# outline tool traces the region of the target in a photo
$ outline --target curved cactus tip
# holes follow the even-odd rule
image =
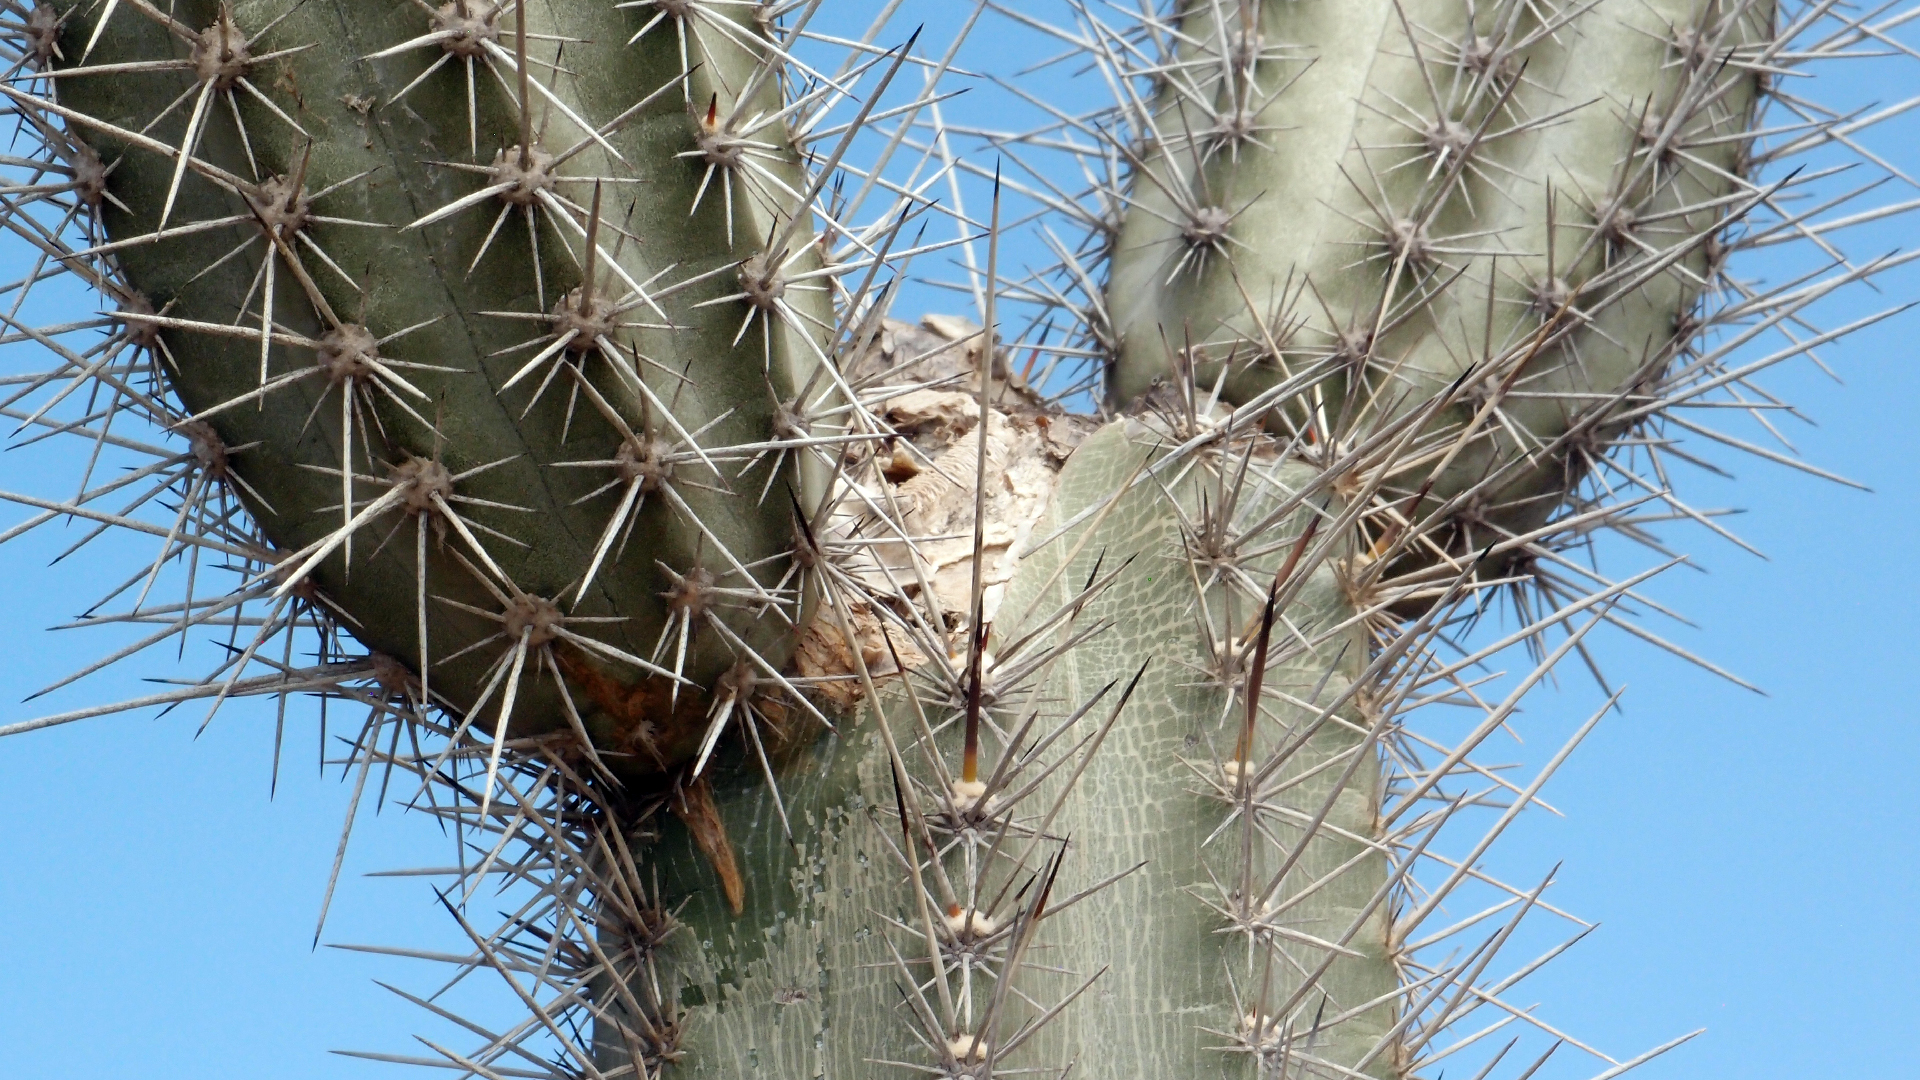
[[[735,483],[787,487],[812,504],[820,476],[785,453],[766,460],[775,403],[806,387],[817,408],[843,407],[840,385],[818,386],[832,319],[795,147],[762,122],[781,55],[764,27],[741,34],[712,23],[693,59],[626,44],[625,15],[592,9],[546,12],[487,2],[337,21],[329,4],[166,12],[141,4],[59,15],[59,49],[39,51],[59,96],[13,95],[16,115],[46,134],[50,157],[108,159],[95,227],[107,235],[61,259],[104,288],[163,301],[123,311],[177,402],[145,402],[156,419],[250,449],[219,464],[274,555],[274,601],[295,594],[344,618],[367,648],[413,665],[433,698],[503,739],[569,725],[590,733],[617,724],[563,675],[558,651],[620,683],[667,680],[667,725],[685,689],[705,703],[724,674],[750,655],[774,670],[786,661],[809,590],[779,587],[792,525],[780,504],[736,498]],[[707,122],[756,136],[695,171],[680,159],[712,139],[672,98],[698,91],[709,101]],[[676,765],[689,750],[670,733],[653,759],[622,753],[613,767],[639,776]],[[783,236],[780,253],[735,250],[737,226],[748,236]],[[308,128],[361,130],[364,140],[317,139]],[[415,544],[392,543],[396,518],[414,520]],[[715,185],[726,192],[724,221],[701,202]],[[693,212],[679,219],[653,208],[679,201]],[[509,145],[481,147],[483,128]]]

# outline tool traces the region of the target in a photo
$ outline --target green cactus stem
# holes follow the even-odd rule
[[[791,282],[821,265],[799,202],[804,181],[781,125],[742,127],[779,106],[763,34],[748,17],[685,67],[672,33],[633,37],[645,20],[607,5],[460,0],[440,6],[321,3],[120,4],[104,25],[73,7],[60,42],[72,65],[57,69],[59,114],[110,169],[100,196],[102,243],[156,317],[124,316],[165,340],[164,377],[277,551],[285,580],[342,617],[362,644],[403,662],[443,702],[521,737],[584,724],[621,770],[640,775],[693,756],[717,679],[749,652],[774,671],[786,661],[803,608],[791,590],[775,591],[793,532],[787,499],[740,497],[770,486],[738,448],[773,440],[776,411],[818,367],[833,318],[822,286]],[[814,491],[788,461],[772,486]],[[605,676],[573,681],[564,701],[562,670]]]
[[[1329,376],[1311,393],[1281,406],[1288,426],[1328,445],[1352,444],[1396,418],[1439,405],[1421,438],[1378,481],[1406,518],[1445,517],[1452,535],[1434,542],[1459,554],[1545,523],[1612,438],[1645,416],[1643,389],[1683,361],[1698,329],[1696,307],[1725,263],[1725,230],[1768,196],[1750,184],[1752,130],[1774,41],[1774,5],[1720,0],[1559,6],[1378,2],[1307,5],[1277,2],[1237,5],[1187,4],[1180,19],[1183,64],[1162,77],[1150,110],[1153,136],[1136,149],[1130,210],[1114,241],[1106,308],[1116,313],[1113,395],[1122,402],[1182,368],[1241,403],[1307,369]]]

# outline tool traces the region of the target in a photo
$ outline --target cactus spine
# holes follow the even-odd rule
[[[16,62],[6,93],[37,161],[0,223],[118,309],[107,322],[21,331],[58,358],[0,404],[9,417],[152,459],[121,481],[92,478],[6,535],[71,516],[163,538],[122,620],[160,624],[145,646],[231,624],[258,628],[207,680],[144,703],[321,692],[368,706],[349,768],[413,773],[462,840],[462,867],[441,897],[473,947],[461,967],[500,975],[528,1016],[470,1049],[417,1060],[481,1075],[660,1076],[1417,1076],[1452,1065],[1488,1013],[1534,1024],[1498,996],[1533,967],[1493,975],[1496,956],[1545,891],[1491,880],[1478,860],[1566,755],[1519,785],[1472,755],[1598,623],[1638,586],[1575,567],[1562,551],[1648,502],[1705,521],[1663,486],[1668,429],[1729,441],[1672,412],[1808,345],[1804,308],[1892,263],[1884,259],[1759,295],[1725,275],[1735,250],[1876,219],[1900,204],[1812,222],[1780,210],[1772,164],[1852,130],[1815,120],[1771,147],[1757,130],[1777,72],[1897,27],[1756,0],[1184,1],[1116,27],[1076,5],[1069,41],[1120,91],[1111,110],[989,140],[1035,161],[1064,150],[1081,162],[1018,189],[1089,236],[1029,281],[1002,281],[997,187],[978,327],[887,322],[888,287],[934,184],[961,170],[935,108],[952,55],[916,58],[922,86],[886,97],[910,50],[856,42],[832,72],[803,55],[818,3],[455,1],[372,10],[336,1],[5,3]],[[1069,414],[1015,372],[1005,343],[1106,366],[1104,427]],[[1468,734],[1438,743],[1418,719],[1437,702],[1481,709]],[[1001,325],[1017,303],[1073,325],[1067,346]],[[192,576],[214,556],[241,564],[235,592],[195,601]],[[466,902],[494,874],[520,905],[496,930]],[[1794,347],[1740,368],[1729,350],[1777,328]],[[187,591],[175,607],[147,604],[163,568],[185,563]],[[108,431],[122,413],[184,442],[157,448]],[[1520,626],[1463,638],[1503,592]],[[1464,810],[1507,807],[1468,844],[1452,843]],[[1473,670],[1532,650],[1496,695]],[[849,219],[875,190],[888,205],[870,226]],[[1437,928],[1448,897],[1480,913]],[[72,415],[83,387],[111,404]]]

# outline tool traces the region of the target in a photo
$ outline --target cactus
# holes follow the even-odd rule
[[[8,736],[132,707],[267,698],[317,694],[366,709],[345,754],[356,794],[399,773],[459,840],[461,869],[436,893],[472,948],[456,967],[497,975],[526,1018],[498,1031],[401,992],[478,1043],[405,1060],[482,1075],[661,1076],[1417,1076],[1478,1053],[1495,1020],[1542,1023],[1499,997],[1536,965],[1498,966],[1521,920],[1563,916],[1534,886],[1493,881],[1479,861],[1620,693],[1524,784],[1479,764],[1476,751],[1601,623],[1673,648],[1626,615],[1656,567],[1614,581],[1568,555],[1597,531],[1680,517],[1725,531],[1665,485],[1677,435],[1795,462],[1685,416],[1703,401],[1760,411],[1748,379],[1862,325],[1809,331],[1807,309],[1903,260],[1847,261],[1832,234],[1906,210],[1851,190],[1800,211],[1795,154],[1857,151],[1857,120],[1818,113],[1777,86],[1784,72],[1882,40],[1905,16],[1743,0],[1182,2],[1115,25],[1074,4],[1068,26],[1009,11],[1010,24],[1069,44],[1117,95],[1110,108],[1075,116],[1014,83],[1056,119],[1019,133],[948,125],[940,107],[962,40],[935,56],[813,27],[820,4],[447,2],[7,2],[8,101],[25,144],[0,222],[33,252],[5,338],[52,352],[53,367],[8,378],[0,412],[92,448],[73,499],[6,495],[30,513],[0,541],[65,518],[159,539],[159,550],[87,614],[152,630],[51,690],[156,644],[232,635],[208,676],[147,698],[14,722]],[[978,320],[891,321],[892,276],[929,249],[907,226],[946,212],[971,252]],[[1742,250],[1793,240],[1833,262],[1764,293],[1728,275]],[[71,277],[113,309],[103,319],[34,326],[17,313],[41,282]],[[1055,262],[1023,277],[1003,271],[1003,200],[1026,201]],[[990,167],[951,148],[970,137],[1007,155],[986,215],[932,201]],[[494,927],[468,901],[495,879],[519,907]],[[1426,719],[1442,703],[1479,710],[1463,736]],[[1520,674],[1491,680],[1475,669],[1521,655]],[[1098,419],[1070,412],[1098,384]]]

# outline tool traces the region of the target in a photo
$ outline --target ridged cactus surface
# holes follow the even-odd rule
[[[273,699],[276,768],[291,702],[315,693],[366,717],[331,753],[355,783],[324,912],[361,802],[396,791],[455,836],[457,865],[425,871],[460,932],[458,950],[396,950],[497,980],[520,1018],[503,1028],[400,989],[450,1029],[417,1053],[361,1053],[485,1077],[1378,1077],[1533,1074],[1566,1037],[1507,993],[1544,960],[1503,957],[1522,924],[1572,916],[1485,870],[1485,853],[1619,697],[1617,690],[1534,775],[1513,777],[1480,752],[1603,623],[1666,646],[1627,614],[1654,572],[1606,575],[1574,552],[1607,527],[1648,543],[1656,520],[1712,522],[1668,483],[1681,436],[1793,461],[1682,410],[1772,408],[1753,376],[1872,320],[1812,330],[1820,301],[1903,260],[1849,260],[1832,236],[1908,209],[1788,168],[1798,153],[1859,153],[1859,120],[1818,112],[1780,86],[1806,62],[1872,52],[1911,15],[1750,0],[1186,0],[1127,13],[974,9],[953,41],[889,40],[893,3],[862,33],[820,5],[694,1],[0,0],[10,68],[1,88],[25,149],[7,159],[0,224],[29,252],[2,343],[43,349],[52,366],[0,381],[0,415],[88,449],[72,499],[6,495],[28,512],[0,541],[60,521],[142,535],[159,549],[83,615],[143,634],[50,690],[151,647],[213,642],[213,671],[145,698],[20,721],[6,735],[135,707]],[[1006,79],[985,127],[956,120],[954,88],[998,59],[964,31],[994,26],[1064,43],[1108,103],[1070,115],[1040,73]],[[1794,240],[1829,263],[1769,293],[1729,273],[1741,251]],[[907,276],[944,259],[976,310],[894,321]],[[17,314],[45,280],[92,288],[101,317],[34,327]],[[1512,1026],[1547,1041],[1508,1060],[1492,1035]],[[1684,1039],[1623,1062],[1589,1050],[1608,1079]]]
[[[1675,2],[1549,6],[1416,3],[1194,5],[1176,21],[1181,62],[1159,79],[1128,193],[1132,208],[1116,231],[1107,296],[1117,354],[1112,390],[1122,401],[1180,367],[1241,403],[1305,370],[1327,373],[1312,393],[1289,400],[1287,426],[1324,442],[1356,439],[1402,416],[1431,411],[1422,434],[1382,480],[1384,491],[1428,497],[1403,513],[1451,512],[1456,552],[1473,551],[1546,522],[1612,439],[1644,416],[1649,391],[1683,363],[1730,248],[1724,230],[1773,195],[1752,178],[1757,152],[1750,140],[1773,45],[1774,4]]]
[[[447,704],[521,735],[567,728],[569,706],[630,772],[654,772],[695,752],[709,688],[746,653],[784,664],[801,607],[780,581],[793,532],[791,493],[807,494],[792,463],[760,449],[779,437],[775,418],[823,359],[832,315],[822,283],[785,285],[820,264],[797,188],[805,184],[779,122],[748,131],[779,106],[750,20],[685,68],[672,34],[633,36],[632,20],[608,6],[459,0],[436,8],[329,4],[124,5],[102,24],[69,18],[61,48],[89,62],[60,69],[59,100],[79,141],[72,152],[114,162],[100,197],[102,245],[154,317],[129,316],[129,334],[166,333],[163,378],[192,417],[182,426],[259,523],[286,575],[275,592],[309,581],[365,645],[412,667]],[[670,706],[649,720],[609,712],[579,689],[563,703],[560,672],[583,667]]]

